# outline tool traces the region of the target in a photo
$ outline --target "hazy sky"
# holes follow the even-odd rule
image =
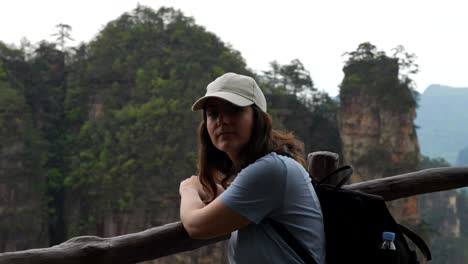
[[[402,44],[407,51],[418,56],[417,62],[420,66],[420,72],[412,78],[416,81],[417,90],[421,92],[429,85],[434,83],[460,87],[468,87],[468,1],[440,0],[393,0],[389,1],[377,0],[328,0],[324,1],[302,0],[275,1],[233,0],[229,1],[217,0],[175,0],[171,1],[129,0],[2,0],[0,15],[0,40],[12,44],[19,44],[20,38],[25,37],[34,43],[42,39],[53,40],[50,35],[56,32],[55,25],[63,23],[73,26],[72,35],[76,41],[68,44],[75,45],[79,42],[91,40],[108,22],[135,8],[138,3],[157,9],[162,6],[170,6],[183,11],[185,15],[193,17],[197,23],[217,35],[225,42],[231,44],[233,48],[241,52],[249,67],[257,72],[267,70],[271,61],[276,60],[281,64],[285,64],[296,58],[300,59],[311,74],[317,88],[326,91],[333,96],[338,93],[338,84],[342,81],[343,52],[355,50],[360,43],[369,41],[388,54],[392,54],[391,49]]]

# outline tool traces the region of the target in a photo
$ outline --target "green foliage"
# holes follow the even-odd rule
[[[105,99],[106,108],[119,109],[130,100],[135,100],[140,103],[153,96],[159,96],[159,91],[155,91],[146,87],[152,83],[162,80],[178,80],[186,82],[179,88],[185,88],[190,80],[204,80],[199,87],[204,87],[207,81],[227,71],[246,72],[244,62],[238,53],[228,48],[214,35],[205,31],[202,27],[195,25],[192,19],[184,16],[180,11],[176,11],[170,8],[162,8],[157,12],[145,7],[140,6],[132,12],[124,14],[116,20],[109,23],[99,35],[89,45],[87,66],[83,75],[82,87],[87,87],[85,93],[98,92],[98,96]]]
[[[5,83],[0,82],[0,148],[7,152],[6,153],[5,159],[8,158],[8,148],[18,149],[20,152],[13,151],[19,155],[12,158],[17,162],[19,161],[25,164],[23,173],[40,169],[38,167],[44,162],[44,156],[41,154],[43,146],[43,142],[39,137],[38,132],[33,130],[30,110],[26,104],[24,98],[19,95],[17,91],[11,88]],[[14,146],[21,146],[19,149]],[[26,166],[32,166],[29,168]]]
[[[130,104],[122,109],[114,111],[98,123],[86,122],[81,131],[79,141],[82,145],[79,159],[73,163],[71,178],[66,180],[71,188],[80,193],[80,196],[88,200],[90,204],[89,212],[82,212],[101,219],[108,214],[131,213],[137,208],[144,208],[147,197],[153,197],[157,200],[162,200],[177,193],[177,185],[180,180],[188,176],[187,172],[194,172],[196,137],[184,138],[186,129],[178,129],[188,117],[186,108],[181,108],[177,100],[165,100],[161,98],[156,98],[146,103],[139,105]],[[192,121],[190,125],[193,131],[196,124]]]
[[[426,156],[422,155],[421,154],[420,161],[420,167],[418,167],[422,170],[423,169],[435,168],[444,167],[450,167],[450,163],[443,158],[440,157],[436,158],[430,158]]]
[[[270,63],[271,70],[264,72],[264,79],[273,89],[274,87],[273,91],[280,91],[286,92],[293,95],[298,98],[306,95],[310,95],[316,91],[312,79],[311,79],[309,71],[306,70],[302,63],[299,59],[294,59],[289,63],[291,64],[281,65],[274,61]]]
[[[4,82],[0,82],[0,112],[1,116],[0,121],[0,128],[6,128],[8,121],[12,121],[16,113],[21,110],[22,103],[24,106],[24,100],[22,101],[16,90],[12,89],[8,84]]]
[[[3,196],[8,198],[6,203],[2,202],[0,213],[0,231],[2,239],[0,251],[6,251],[5,244],[14,245],[18,250],[25,249],[44,240],[33,236],[32,238],[31,233],[39,233],[44,226],[45,218],[42,212],[46,210],[41,187],[43,180],[43,166],[46,160],[45,145],[38,132],[34,127],[30,106],[26,103],[23,92],[25,88],[20,78],[21,74],[27,74],[27,72],[18,72],[26,69],[20,51],[4,46],[0,42],[0,149],[1,157],[0,176]],[[35,226],[27,223],[31,219],[37,219]]]
[[[110,216],[140,214],[147,212],[170,211],[175,220],[177,216],[177,190],[180,180],[196,172],[196,131],[198,116],[188,111],[195,99],[205,92],[206,85],[216,77],[229,71],[253,75],[246,70],[241,54],[227,46],[216,36],[208,32],[178,11],[165,7],[156,12],[140,6],[132,12],[128,13],[109,23],[87,47],[79,47],[70,67],[65,105],[65,114],[69,127],[66,138],[69,173],[65,174],[64,182],[72,195],[80,198],[73,207],[79,208],[76,219],[71,222],[73,235],[88,232],[99,233],[97,226]],[[340,150],[339,139],[335,119],[336,103],[327,96],[316,92],[309,74],[298,59],[282,67],[282,82],[290,95],[274,98],[280,84],[266,83],[266,88],[271,87],[272,113],[280,113],[289,103],[297,109],[299,116],[277,121],[278,126],[291,128],[305,141],[309,149],[322,149],[326,145],[328,150]],[[171,221],[155,213],[149,213],[152,223]],[[306,135],[312,131],[322,137],[317,140]],[[310,120],[305,127],[299,120]],[[290,123],[282,122],[290,119]]]
[[[81,197],[73,206],[79,210],[70,222],[73,234],[100,233],[99,227],[107,217],[137,214],[153,223],[175,220],[178,200],[177,190],[180,180],[196,172],[196,129],[199,117],[189,111],[193,101],[203,93],[207,84],[216,77],[228,71],[247,73],[244,61],[238,52],[228,47],[214,35],[206,31],[180,12],[169,8],[162,8],[156,12],[148,8],[141,6],[109,23],[89,45],[79,47],[71,61],[65,105],[67,127],[66,142],[67,146],[66,159],[69,165],[64,181],[71,195]],[[165,214],[171,215],[171,219],[160,219]],[[170,213],[158,214],[162,208]],[[146,211],[150,215],[142,216]]]
[[[359,44],[358,50],[345,54],[349,57],[343,69],[345,76],[340,87],[340,101],[345,102],[354,96],[368,96],[374,98],[379,104],[384,109],[405,113],[416,107],[416,101],[412,87],[412,81],[409,77],[409,74],[413,74],[417,72],[417,66],[414,62],[414,55],[407,54],[400,45],[396,50],[394,57],[389,57],[382,51],[378,51],[375,46],[367,42]],[[407,74],[399,74],[406,69],[410,69]]]
[[[2,61],[0,61],[0,80],[5,80],[7,76],[7,74],[5,70],[4,69]]]
[[[317,92],[313,85],[313,81],[309,73],[298,59],[297,59],[286,65],[281,65],[276,62],[270,64],[271,70],[265,72],[259,79],[261,79],[260,86],[264,89],[267,99],[269,112],[273,117],[275,125],[280,129],[294,132],[295,135],[304,142],[306,154],[314,151],[325,150],[341,153],[341,144],[336,119],[336,115],[338,108],[338,103],[334,101],[326,94]]]

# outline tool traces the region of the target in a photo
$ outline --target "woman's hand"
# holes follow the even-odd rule
[[[208,197],[200,182],[199,177],[194,175],[187,179],[183,180],[180,184],[179,191],[181,196],[180,213],[180,218],[185,229],[192,238],[207,239],[230,233],[234,230],[237,230],[251,223],[252,222],[224,204],[221,199],[214,199],[208,203],[204,202]],[[217,196],[224,192],[224,188],[217,183]]]
[[[194,191],[197,193],[201,200],[203,200],[203,201],[208,199],[208,196],[203,188],[203,187],[199,179],[199,176],[193,175],[191,177],[184,180],[180,183],[179,190],[180,195],[182,196],[184,192],[190,191]]]

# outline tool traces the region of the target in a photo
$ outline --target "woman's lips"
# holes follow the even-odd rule
[[[219,136],[228,135],[234,134],[234,132],[227,131],[224,131],[217,133],[218,138]]]

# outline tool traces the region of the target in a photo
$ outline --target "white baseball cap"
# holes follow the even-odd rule
[[[224,99],[235,105],[242,107],[248,106],[254,104],[258,106],[262,111],[267,112],[267,107],[266,100],[263,93],[253,78],[247,76],[234,73],[226,73],[215,80],[208,85],[206,94],[195,102],[192,107],[192,111],[203,109],[207,99],[212,97]]]

